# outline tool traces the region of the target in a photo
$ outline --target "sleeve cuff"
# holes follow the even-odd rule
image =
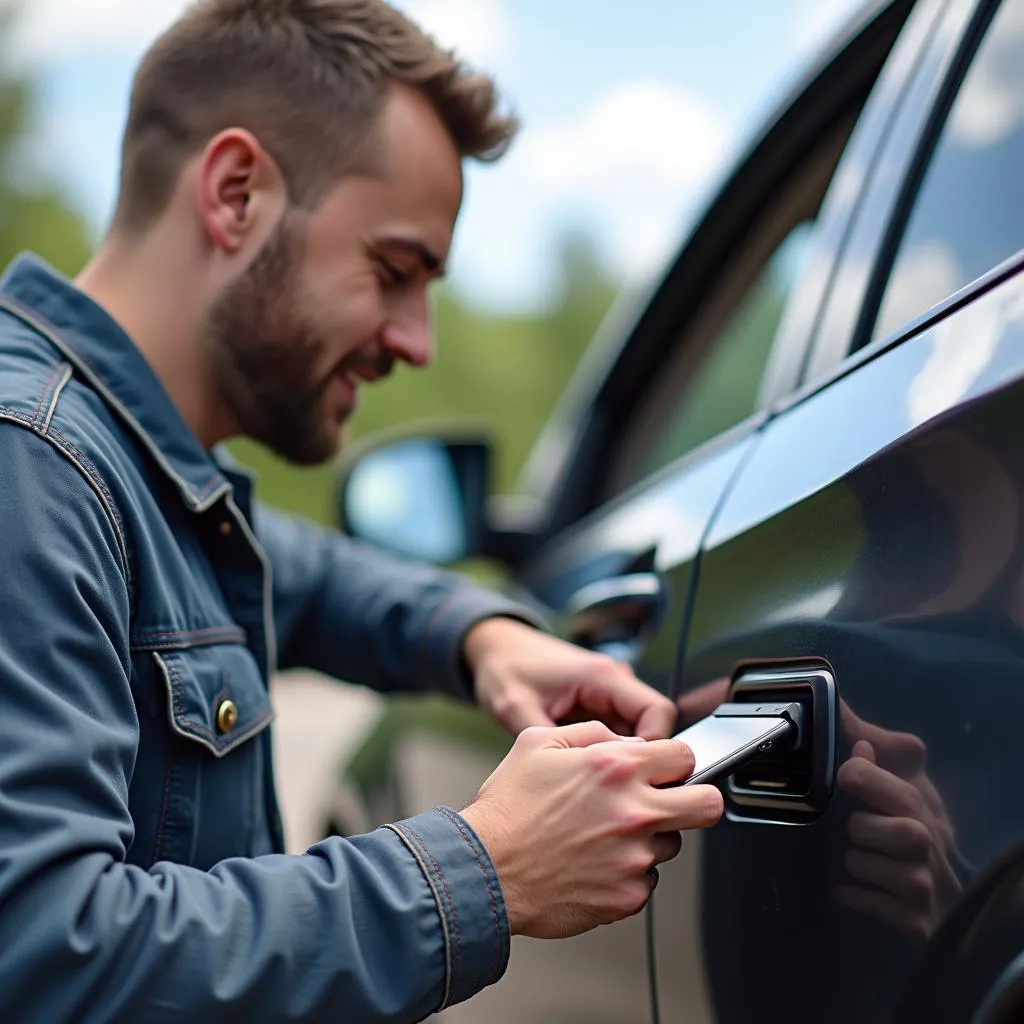
[[[526,606],[473,587],[467,587],[453,593],[436,611],[428,627],[423,654],[423,668],[433,688],[465,700],[474,701],[474,679],[463,657],[463,647],[466,636],[474,626],[490,618],[510,618],[524,623],[544,632],[550,632],[550,626],[544,619]]]
[[[505,902],[496,870],[483,844],[463,818],[450,808],[442,807],[419,816],[387,827],[399,837],[416,860],[434,896],[443,931],[445,950],[445,981],[442,1002],[437,1012],[471,997],[482,989],[499,981],[507,968],[510,951],[510,932]]]

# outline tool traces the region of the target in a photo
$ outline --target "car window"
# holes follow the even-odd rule
[[[1024,151],[1024,0],[1004,0],[991,22],[957,94],[920,187],[896,254],[869,340],[886,337],[1024,247],[1024,193],[1021,186]]]
[[[524,475],[527,491],[541,500],[546,511],[545,537],[551,537],[740,425],[756,426],[759,411],[798,384],[811,328],[829,280],[830,269],[863,186],[863,174],[843,158],[848,152],[871,159],[932,18],[929,4],[915,6],[914,0],[891,0],[886,4],[868,5],[773,115],[723,183],[723,188],[693,226],[662,280],[614,335],[603,331],[541,438]],[[907,38],[906,60],[892,60],[898,41]],[[903,36],[911,13],[924,12],[914,23],[920,31]],[[828,194],[827,216],[818,222]]]
[[[633,467],[637,479],[645,477],[747,418],[757,410],[761,381],[791,288],[796,281],[809,238],[810,222],[802,222],[793,229],[770,257],[747,291],[739,300],[710,346],[704,359],[682,388],[674,392],[674,399],[667,413],[651,431],[641,457]]]
[[[621,432],[604,491],[607,500],[751,416],[758,409],[762,380],[789,294],[798,279],[817,213],[853,124],[852,118],[837,125],[804,160],[780,188],[745,241],[723,266],[719,282],[709,293],[697,318],[686,326],[670,355]]]

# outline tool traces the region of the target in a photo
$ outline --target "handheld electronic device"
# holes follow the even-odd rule
[[[802,708],[798,703],[733,704],[722,704],[713,714],[677,734],[672,738],[685,742],[694,751],[695,769],[683,784],[715,784],[764,753],[785,746],[795,747],[801,740]]]

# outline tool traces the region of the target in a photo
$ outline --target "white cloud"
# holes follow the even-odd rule
[[[1024,37],[1024,8],[1011,4],[1000,9],[998,26],[985,41],[985,59],[977,61],[971,70],[967,85],[960,94],[952,112],[949,129],[955,142],[964,146],[981,148],[999,143],[1016,131],[1024,120],[1024,73],[1019,56]]]
[[[170,25],[186,6],[185,0],[31,0],[26,4],[11,50],[22,60],[33,63],[49,62],[89,53],[97,53],[135,56],[143,51],[153,38]]]
[[[727,137],[711,106],[685,91],[652,80],[627,82],[602,95],[573,123],[534,127],[524,137],[514,158],[531,183],[583,199],[603,200],[624,185],[648,191],[685,189],[705,180],[720,161]]]
[[[455,49],[460,56],[475,64],[488,69],[506,60],[518,39],[515,23],[505,0],[397,0],[397,4],[445,46]]]
[[[964,281],[964,272],[952,247],[941,238],[928,239],[901,253],[887,287],[875,326],[874,337],[884,337],[922,314],[932,306],[954,293]]]
[[[801,58],[805,59],[818,52],[829,39],[852,15],[854,11],[863,5],[862,0],[804,0],[796,6],[791,17],[790,34],[795,52]]]
[[[1001,340],[1024,321],[1024,294],[1019,287],[1004,287],[974,303],[939,323],[929,334],[931,351],[924,365],[911,384],[907,397],[909,424],[913,427],[923,424],[966,398],[989,366]]]
[[[488,276],[528,277],[535,286],[544,274],[550,287],[552,227],[586,224],[602,242],[610,267],[627,279],[645,279],[662,265],[679,241],[681,230],[723,163],[731,136],[709,103],[654,79],[622,82],[596,99],[573,119],[537,123],[528,117],[525,131],[504,163],[474,176],[457,252],[468,257],[455,263],[458,273],[492,294],[501,284]]]
[[[36,63],[89,53],[98,53],[137,56],[187,7],[187,0],[29,0],[11,49],[23,60]],[[515,37],[514,24],[503,0],[401,0],[399,5],[446,46],[453,47],[471,61],[485,65],[503,58]]]

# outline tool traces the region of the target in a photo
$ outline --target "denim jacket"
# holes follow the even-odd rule
[[[503,975],[509,951],[509,930],[499,880],[484,848],[463,819],[445,807],[355,839],[328,838],[301,856],[285,856],[272,776],[268,676],[278,668],[304,666],[383,690],[438,689],[469,697],[459,648],[471,625],[494,614],[530,619],[529,612],[435,569],[400,563],[342,537],[253,504],[251,479],[203,449],[130,339],[104,311],[35,257],[20,257],[0,284],[0,1018],[21,1022],[152,1022],[412,1021],[466,998]]]

